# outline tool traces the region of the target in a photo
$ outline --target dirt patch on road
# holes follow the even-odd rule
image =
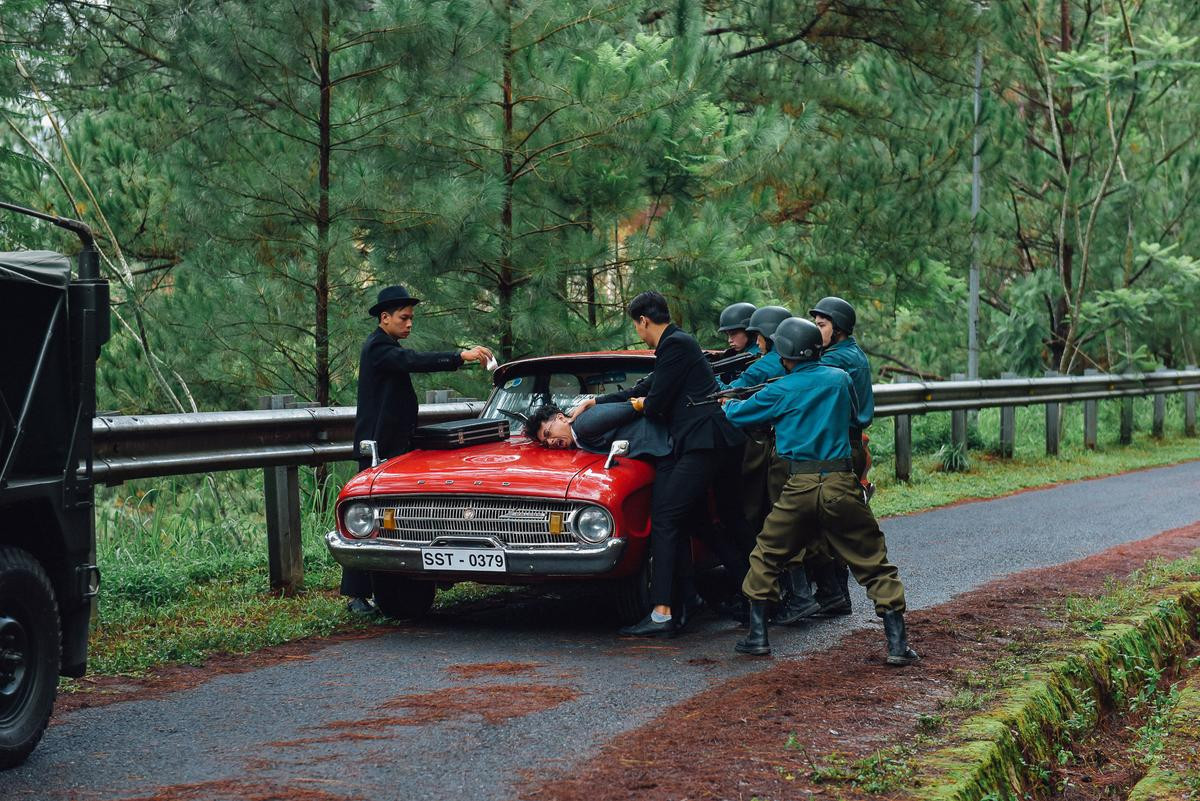
[[[505,662],[463,664],[450,666],[446,669],[452,678],[458,680],[469,680],[484,676],[501,676],[520,675],[534,673],[538,668],[543,667],[544,663],[503,661]]]
[[[472,717],[480,717],[490,725],[544,711],[577,698],[580,692],[573,686],[531,683],[527,684],[502,684],[447,688],[421,693],[401,695],[386,701],[376,707],[376,713],[359,719],[337,720],[311,728],[332,733],[315,736],[267,743],[272,748],[294,747],[354,740],[384,740],[392,738],[389,728],[427,725]],[[401,709],[407,714],[394,714]]]
[[[890,797],[888,787],[902,787],[900,760],[861,767],[861,761],[890,749],[902,749],[920,735],[947,727],[971,712],[968,698],[957,715],[947,704],[956,700],[973,677],[1007,664],[1014,673],[1035,654],[1066,634],[1065,624],[1046,616],[1046,608],[1058,605],[1070,594],[1096,594],[1110,577],[1123,578],[1153,558],[1179,559],[1200,547],[1200,524],[1113,548],[1087,559],[1000,579],[939,606],[907,614],[911,641],[924,658],[914,668],[890,669],[883,665],[884,643],[881,627],[852,633],[833,649],[797,660],[764,663],[764,671],[724,683],[668,709],[652,721],[605,746],[598,755],[561,777],[534,780],[520,792],[524,800],[599,801],[606,799],[711,798],[746,800],[753,798],[867,799],[861,790],[864,771],[884,789],[870,798]]]
[[[173,785],[157,788],[152,795],[141,795],[123,798],[119,801],[359,801],[364,798],[353,790],[332,791],[293,782],[285,783],[249,781],[232,779]]]
[[[221,675],[244,673],[291,661],[308,661],[315,652],[338,643],[377,637],[397,631],[398,627],[382,627],[298,640],[242,655],[220,655],[209,658],[201,665],[174,664],[157,668],[152,675],[145,677],[111,676],[85,676],[77,681],[75,691],[60,693],[56,701],[51,725],[60,722],[66,716],[79,709],[101,707],[125,701],[155,699],[177,691],[193,688]]]

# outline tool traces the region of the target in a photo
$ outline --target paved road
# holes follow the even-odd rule
[[[75,712],[49,732],[27,764],[0,777],[0,799],[130,799],[161,794],[165,798],[241,799],[278,786],[301,799],[508,799],[529,771],[570,765],[662,709],[716,683],[764,666],[731,653],[737,630],[708,617],[693,633],[669,643],[646,643],[616,638],[595,597],[584,593],[517,597],[491,608],[435,616],[422,625],[370,639],[333,644],[304,661],[291,661],[241,675],[226,675],[167,697]],[[891,552],[907,585],[910,607],[929,606],[1004,574],[1067,561],[1200,520],[1200,462],[1070,485],[884,521]],[[777,656],[795,656],[833,644],[851,629],[875,624],[857,587],[856,616],[796,630],[771,630]],[[503,662],[529,663],[521,673],[464,675],[463,666]]]

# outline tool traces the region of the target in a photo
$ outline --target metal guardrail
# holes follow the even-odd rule
[[[983,380],[958,380],[945,382],[901,383],[875,386],[876,416],[918,415],[932,412],[979,409],[1049,403],[1064,403],[1200,390],[1200,370],[1191,369],[1180,371],[1161,370],[1152,373],[1130,374],[1095,374],[1038,378],[1007,378]]]
[[[298,466],[356,459],[353,435],[354,407],[290,408],[286,395],[263,400],[271,407],[263,410],[158,415],[100,416],[94,422],[93,476],[96,481],[113,484],[131,479],[263,467],[271,587],[290,595],[304,584]],[[966,411],[1001,406],[1001,453],[1012,456],[1015,439],[1014,406],[1045,404],[1047,453],[1058,453],[1061,403],[1084,402],[1084,445],[1095,448],[1098,400],[1122,398],[1121,442],[1131,442],[1133,423],[1132,397],[1155,395],[1154,434],[1162,436],[1166,393],[1185,392],[1184,429],[1188,436],[1195,436],[1196,395],[1200,387],[1200,371],[1192,367],[1183,371],[1158,371],[1151,374],[1062,376],[876,385],[876,417],[894,416],[896,477],[907,480],[911,469],[911,415],[948,411],[952,417],[952,441],[965,449],[967,440]],[[469,418],[478,415],[485,404],[477,401],[422,404],[417,420],[422,424]]]
[[[113,483],[139,478],[236,469],[318,464],[353,459],[353,407],[314,408],[99,417],[94,422],[94,477],[98,482]],[[1200,369],[1121,375],[1107,374],[937,382],[915,382],[875,386],[876,417],[901,416],[1037,404],[1056,404],[1200,390]],[[421,405],[418,421],[422,424],[468,418],[480,413],[483,402],[453,402]],[[1192,395],[1187,427],[1194,430],[1195,402]]]
[[[319,464],[357,459],[353,441],[355,407],[320,407],[309,408],[98,417],[94,421],[93,477],[96,481],[115,484],[129,479],[250,468]],[[485,404],[477,401],[421,405],[418,423],[425,424],[469,418],[478,414]]]

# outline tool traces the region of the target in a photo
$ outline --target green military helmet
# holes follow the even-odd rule
[[[728,306],[720,313],[718,331],[723,333],[748,328],[751,317],[755,312],[757,307],[753,304],[748,302],[739,302]]]
[[[765,338],[769,340],[779,324],[793,315],[789,310],[781,306],[765,306],[754,311],[745,327],[747,332],[753,334],[760,334]]]
[[[831,320],[835,328],[842,331],[848,335],[852,334],[856,321],[856,314],[853,306],[843,299],[835,296],[822,298],[809,312],[810,315],[818,314]]]
[[[771,337],[776,351],[781,358],[798,361],[809,361],[817,359],[820,355],[823,339],[820,329],[811,320],[795,317],[791,317],[779,323]]]

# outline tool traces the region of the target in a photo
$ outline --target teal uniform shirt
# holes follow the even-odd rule
[[[819,362],[845,371],[851,378],[854,388],[857,404],[857,414],[852,418],[854,427],[861,429],[867,428],[872,422],[875,408],[870,366],[866,356],[853,337],[849,337],[841,342],[831,345],[823,353]]]
[[[735,379],[727,384],[718,380],[721,389],[739,388],[750,387],[765,383],[769,380],[785,374],[785,370],[778,354],[773,349],[750,365],[743,373]]]
[[[760,353],[759,347],[756,340],[741,352],[743,354],[752,354],[756,355]]]
[[[739,427],[748,428],[774,425],[777,451],[783,458],[794,461],[822,461],[851,458],[850,448],[846,433],[856,412],[853,385],[849,374],[842,370],[813,361],[799,363],[791,372],[743,401],[728,401],[723,408],[729,420]]]

